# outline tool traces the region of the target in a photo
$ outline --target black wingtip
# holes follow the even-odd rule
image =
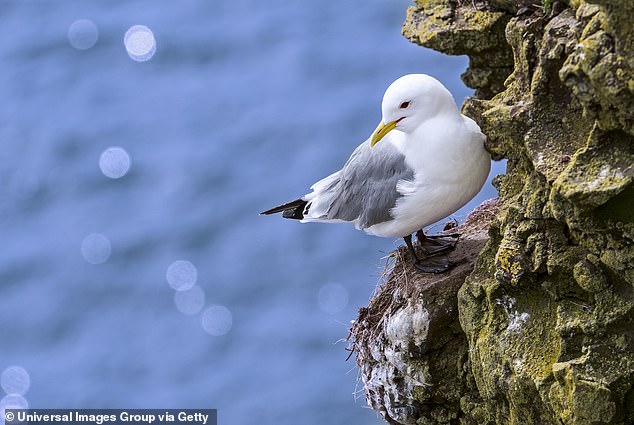
[[[270,215],[278,213],[285,211],[285,210],[289,208],[285,205],[281,205],[270,209],[259,213],[261,215]]]
[[[284,218],[301,219],[303,218],[303,214],[307,201],[302,199],[298,199],[288,203],[275,207],[265,211],[261,212],[260,215],[269,215],[282,212]]]

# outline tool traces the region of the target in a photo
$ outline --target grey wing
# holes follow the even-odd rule
[[[327,213],[327,218],[333,220],[356,221],[359,228],[364,229],[376,224],[391,220],[391,210],[402,195],[397,191],[397,185],[400,180],[414,180],[414,171],[406,165],[404,155],[387,140],[371,148],[368,140],[360,145],[353,153],[340,172],[339,176],[330,189],[333,194]]]

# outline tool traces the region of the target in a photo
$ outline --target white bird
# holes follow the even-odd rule
[[[424,235],[423,228],[448,216],[462,207],[480,191],[489,173],[491,158],[483,146],[486,138],[474,121],[460,113],[450,92],[437,80],[425,74],[410,74],[397,79],[386,89],[382,104],[382,120],[370,138],[356,148],[342,169],[315,183],[311,192],[296,200],[260,213],[266,215],[281,212],[285,218],[299,219],[303,222],[348,222],[369,234],[384,237],[404,238],[415,266],[425,272],[441,273],[452,266],[446,258],[440,262],[433,259],[433,255],[453,249],[457,240],[450,244],[432,240]],[[428,254],[425,261],[418,258],[412,244],[413,232]]]

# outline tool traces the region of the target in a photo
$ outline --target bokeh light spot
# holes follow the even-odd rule
[[[88,263],[95,264],[100,264],[107,261],[111,254],[111,245],[109,240],[105,235],[97,233],[92,233],[84,238],[81,245],[81,251],[84,258]]]
[[[335,314],[340,312],[345,309],[349,301],[349,297],[347,289],[342,285],[335,283],[329,283],[320,288],[318,296],[318,305],[321,310],[329,314]]]
[[[195,284],[197,280],[197,269],[191,262],[184,260],[178,260],[170,264],[166,273],[166,278],[170,286],[177,291],[185,291],[191,289]]]
[[[205,301],[205,294],[201,287],[197,286],[194,286],[190,289],[182,291],[176,291],[174,295],[174,301],[177,309],[182,313],[188,315],[193,315],[199,313],[203,308]]]
[[[0,425],[5,425],[5,409],[28,409],[28,403],[26,399],[20,395],[14,394],[10,394],[3,397],[0,401]]]
[[[94,22],[88,19],[79,19],[71,24],[68,31],[68,38],[71,46],[79,50],[86,50],[92,48],[96,43],[98,39],[98,30]]]
[[[23,367],[17,366],[6,367],[0,376],[0,385],[6,394],[23,395],[28,391],[30,385],[30,377],[27,371]]]
[[[221,336],[226,334],[231,329],[233,322],[232,314],[226,307],[219,305],[214,305],[209,307],[203,312],[201,320],[202,320],[202,325],[205,331],[211,335],[216,336]]]
[[[103,174],[107,177],[114,179],[120,178],[126,175],[130,169],[131,161],[127,152],[122,147],[110,147],[103,152],[100,156],[99,162],[99,166]]]
[[[135,25],[129,28],[124,37],[124,44],[129,56],[134,60],[140,62],[146,61],[152,58],[156,51],[156,43],[153,32],[147,27],[143,25]]]

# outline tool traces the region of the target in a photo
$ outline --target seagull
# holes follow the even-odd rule
[[[283,217],[303,222],[352,223],[358,229],[372,235],[391,238],[403,238],[408,248],[414,267],[425,273],[442,273],[453,266],[446,257],[439,262],[437,255],[453,250],[458,239],[449,242],[441,237],[425,236],[424,228],[454,213],[472,199],[484,185],[490,170],[491,158],[484,146],[486,138],[475,121],[461,114],[449,90],[433,77],[423,74],[410,74],[399,78],[388,87],[382,100],[382,120],[371,136],[354,150],[342,169],[315,183],[311,188],[311,192],[298,199],[270,209],[260,214],[268,215],[281,212]],[[412,244],[413,232],[426,255],[423,259],[418,256]]]

